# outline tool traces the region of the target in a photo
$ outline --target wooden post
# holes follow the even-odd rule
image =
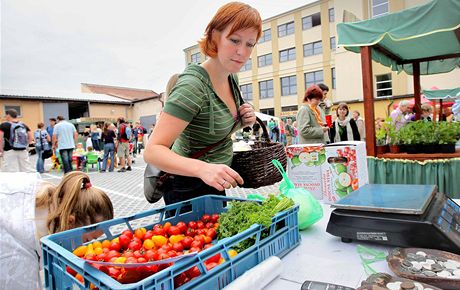
[[[421,116],[421,94],[420,89],[421,91],[420,82],[420,64],[419,62],[415,62],[411,65],[413,65],[413,71],[414,91],[414,100],[415,116],[415,120],[420,120]]]
[[[374,107],[373,83],[372,62],[372,54],[370,46],[365,46],[360,48],[361,52],[362,76],[363,89],[364,107],[365,124],[366,138],[366,147],[368,156],[376,156],[375,124]]]
[[[443,101],[441,98],[439,101],[439,107],[440,105],[439,112],[439,121],[444,121],[443,118]]]

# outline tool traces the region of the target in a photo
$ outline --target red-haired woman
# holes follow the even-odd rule
[[[169,204],[208,194],[216,194],[225,195],[225,189],[244,183],[241,176],[230,168],[233,154],[231,135],[232,131],[254,124],[256,116],[251,105],[240,102],[238,81],[235,75],[248,60],[261,34],[262,20],[257,10],[246,4],[237,2],[231,2],[221,7],[207,26],[204,36],[199,42],[200,49],[208,58],[200,65],[190,64],[179,77],[166,102],[161,117],[157,123],[144,153],[144,159],[149,163],[164,171],[174,175],[172,183],[166,191],[164,197],[165,203]],[[224,139],[225,140],[197,159],[191,158],[192,155]],[[239,126],[233,126],[237,121]]]
[[[323,98],[323,91],[316,85],[311,85],[306,91],[304,98],[305,105],[301,106],[298,112],[297,117],[299,144],[308,144],[321,143],[325,144],[328,139],[327,134],[329,129],[324,121],[325,117],[323,111],[317,106]]]

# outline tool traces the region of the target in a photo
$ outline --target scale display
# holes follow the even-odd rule
[[[361,241],[374,242],[389,245],[405,247],[416,247],[438,249],[460,254],[460,206],[442,193],[436,192],[437,188],[433,185],[397,185],[373,184],[364,186],[333,205],[336,209],[332,213],[327,228],[328,233],[342,238],[342,242]]]

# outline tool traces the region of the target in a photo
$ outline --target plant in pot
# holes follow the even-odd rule
[[[390,153],[399,153],[400,151],[400,144],[399,131],[397,131],[394,124],[391,121],[387,123],[388,141],[389,145],[389,149]]]
[[[382,125],[382,127],[376,131],[376,153],[379,154],[383,154],[388,152],[387,137],[387,133],[386,126],[384,125]]]
[[[456,122],[438,122],[436,125],[436,134],[438,141],[437,149],[442,153],[455,153],[455,143],[459,140],[460,132],[460,123]]]

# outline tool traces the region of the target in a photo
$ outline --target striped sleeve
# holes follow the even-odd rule
[[[163,111],[169,114],[179,118],[187,122],[191,122],[194,117],[199,113],[203,105],[204,97],[206,93],[203,88],[203,83],[197,78],[193,76],[189,75],[182,75],[179,79],[176,85],[170,94],[165,104]]]

